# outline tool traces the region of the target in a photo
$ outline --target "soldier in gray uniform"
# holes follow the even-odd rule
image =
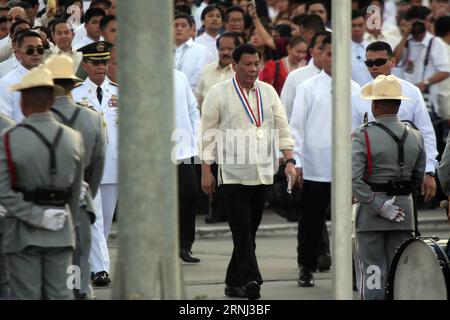
[[[1,247],[1,243],[3,231],[3,219],[6,214],[6,208],[0,205],[0,299],[5,299],[9,297],[8,290],[7,276],[6,273],[5,258],[2,252]],[[15,122],[9,118],[5,116],[0,114],[0,133],[5,129],[14,125]]]
[[[62,88],[55,90],[55,102],[51,110],[56,119],[76,130],[82,134],[83,138],[85,155],[84,180],[83,184],[88,187],[85,198],[80,200],[80,214],[78,223],[75,227],[77,238],[77,244],[74,254],[74,265],[78,265],[81,270],[81,289],[75,289],[75,299],[89,299],[93,298],[93,292],[90,282],[90,270],[89,259],[91,248],[91,224],[95,223],[96,213],[94,207],[93,198],[97,193],[103,173],[106,146],[105,141],[105,134],[101,115],[92,109],[74,103],[71,96],[71,92],[77,81],[82,81],[74,75],[73,68],[73,60],[69,57],[65,55],[56,55],[51,57],[46,61],[45,66],[52,73],[54,84]]]
[[[372,83],[365,86],[361,92],[361,97],[372,101],[372,110],[375,120],[358,128],[353,135],[352,167],[353,185],[353,194],[358,202],[359,207],[356,212],[356,269],[358,288],[363,299],[384,299],[384,289],[387,273],[395,253],[395,249],[407,240],[413,237],[414,224],[413,213],[413,205],[411,193],[414,188],[422,183],[425,170],[425,155],[423,137],[419,131],[400,121],[397,114],[401,101],[409,98],[402,96],[401,82],[394,76],[379,75]]]
[[[0,144],[0,203],[6,208],[7,212],[4,222],[4,238],[2,243],[9,274],[9,281],[12,299],[73,299],[73,293],[70,286],[67,271],[72,262],[72,255],[75,244],[74,221],[78,221],[78,211],[83,173],[83,143],[81,135],[74,130],[57,122],[49,111],[54,101],[53,95],[54,85],[50,71],[42,67],[36,67],[26,74],[20,83],[12,86],[11,90],[21,92],[21,109],[26,118],[19,124],[3,132]]]

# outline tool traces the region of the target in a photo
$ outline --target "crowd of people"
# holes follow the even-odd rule
[[[206,223],[229,222],[234,246],[225,279],[225,296],[258,299],[263,281],[257,262],[255,238],[265,207],[283,205],[284,216],[298,223],[298,286],[314,287],[314,272],[329,270],[331,266],[329,239],[325,222],[330,216],[332,129],[332,100],[332,57],[335,46],[332,41],[331,0],[174,0],[173,35],[173,73],[175,97],[175,127],[188,134],[187,144],[175,142],[179,200],[179,258],[186,263],[200,263],[191,251],[195,240],[195,216],[204,213]],[[0,1],[0,125],[3,131],[0,146],[0,297],[16,299],[94,299],[92,286],[106,286],[111,282],[107,242],[118,200],[118,101],[116,37],[116,0],[24,0]],[[379,264],[383,286],[396,248],[406,240],[418,235],[417,208],[424,203],[433,206],[448,193],[446,174],[436,178],[436,172],[446,145],[450,115],[450,4],[445,0],[352,0],[351,66],[352,130],[347,133],[353,144],[353,196],[358,204],[354,255],[357,287],[363,299],[384,299],[384,288],[367,285],[368,267]],[[78,265],[82,279],[72,289],[67,284],[67,269]]]

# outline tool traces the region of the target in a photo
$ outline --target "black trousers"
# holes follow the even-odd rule
[[[229,286],[243,286],[249,281],[256,281],[261,285],[263,282],[258,265],[255,252],[256,246],[255,239],[256,233],[261,221],[264,209],[266,186],[262,185],[252,186],[248,186],[233,184],[226,184],[222,186],[222,191],[228,201],[229,206],[227,212],[227,217],[233,239],[234,246],[232,256],[227,269],[225,283]]]
[[[197,192],[196,175],[195,169],[193,164],[183,164],[178,165],[178,182],[179,204],[179,231],[180,249],[185,249],[190,250],[195,238],[195,220]]]
[[[320,254],[323,254],[321,246],[324,242],[324,227],[327,211],[330,205],[331,197],[331,183],[325,182],[317,182],[305,180],[303,186],[303,212],[299,220],[298,231],[298,264],[314,271],[317,266],[317,260]]]

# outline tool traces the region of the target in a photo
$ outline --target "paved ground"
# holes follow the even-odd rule
[[[332,299],[331,288],[331,272],[319,273],[315,274],[316,284],[315,288],[300,288],[297,284],[298,271],[296,259],[296,223],[290,223],[269,210],[264,216],[259,234],[257,238],[257,256],[262,275],[265,281],[261,289],[262,299],[275,300],[327,300]],[[200,215],[197,219],[197,239],[193,248],[194,254],[202,260],[200,264],[190,265],[185,263],[182,268],[185,281],[186,299],[229,299],[223,294],[226,268],[232,252],[232,243],[226,223],[210,225],[204,224],[204,217]],[[441,210],[432,210],[430,211],[421,211],[419,215],[424,235],[435,235],[447,240],[450,236],[450,229]],[[113,270],[111,275],[112,279],[112,286],[96,289],[97,299],[110,299],[114,278]],[[117,259],[117,243],[114,236],[109,240],[109,244],[112,266]],[[360,299],[355,292],[354,299]]]

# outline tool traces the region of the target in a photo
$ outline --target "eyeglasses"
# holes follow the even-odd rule
[[[364,62],[367,67],[371,67],[375,66],[379,67],[385,65],[389,59],[377,58],[379,59],[371,60],[367,60]]]
[[[36,52],[40,55],[43,55],[45,51],[46,50],[42,47],[32,48],[34,47],[30,47],[25,50],[24,50],[27,55],[30,56],[34,54],[36,50]]]

